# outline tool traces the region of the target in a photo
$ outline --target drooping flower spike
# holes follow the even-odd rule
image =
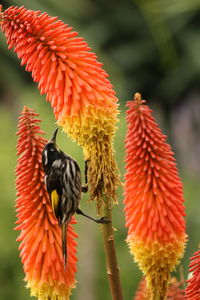
[[[199,250],[194,253],[194,254],[190,259],[191,261],[189,267],[189,272],[193,274],[192,275],[191,278],[187,281],[188,285],[186,289],[186,299],[189,300],[196,300],[200,299],[200,250]]]
[[[75,239],[77,236],[72,227],[75,222],[74,217],[68,226],[67,233],[68,255],[67,269],[65,273],[62,251],[61,238],[61,230],[56,219],[53,214],[48,194],[43,180],[44,176],[41,158],[43,148],[47,141],[40,135],[45,133],[40,130],[38,115],[31,109],[25,107],[19,119],[18,131],[17,154],[19,156],[16,169],[16,188],[18,197],[16,201],[17,221],[18,226],[14,229],[22,231],[17,240],[21,242],[19,247],[21,260],[22,261],[25,274],[25,280],[31,291],[31,295],[36,297],[40,300],[68,300],[71,293],[71,289],[75,287],[75,276],[77,259],[76,254],[76,244]]]
[[[148,286],[151,292],[152,299],[164,299],[168,282],[170,277],[170,273],[178,263],[183,254],[186,239],[185,228],[183,198],[183,193],[182,184],[180,180],[171,147],[166,143],[166,136],[164,136],[152,116],[151,111],[142,99],[140,94],[136,92],[134,100],[128,102],[127,120],[128,128],[125,144],[126,144],[126,164],[125,187],[125,198],[124,202],[125,206],[126,224],[128,228],[128,235],[127,240],[130,250],[139,266],[146,276]]]
[[[102,64],[97,61],[95,54],[91,52],[86,42],[73,31],[72,28],[62,22],[55,17],[51,17],[46,13],[41,13],[37,11],[28,10],[23,7],[12,7],[1,13],[1,27],[6,36],[9,49],[13,48],[21,60],[21,64],[26,66],[26,70],[32,72],[33,80],[38,83],[41,94],[46,94],[46,99],[50,102],[59,125],[63,127],[68,134],[83,147],[85,159],[89,160],[89,178],[91,199],[99,201],[98,208],[104,203],[107,207],[111,205],[111,197],[116,203],[116,188],[118,184],[118,171],[113,156],[113,148],[112,144],[113,136],[116,128],[117,114],[117,99],[110,83],[107,74],[102,68]],[[106,204],[103,201],[103,192],[108,199]]]

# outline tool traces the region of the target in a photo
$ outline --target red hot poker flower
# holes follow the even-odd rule
[[[116,99],[112,86],[107,78],[108,76],[102,68],[102,64],[96,60],[96,55],[90,51],[87,43],[70,27],[55,17],[51,17],[46,13],[41,13],[37,11],[28,10],[23,7],[17,7],[11,6],[1,14],[2,22],[1,27],[6,36],[9,49],[13,48],[21,60],[21,64],[26,66],[26,70],[32,72],[32,76],[35,82],[38,82],[41,93],[47,95],[47,100],[50,101],[57,119],[63,115],[77,115],[82,112],[89,106],[103,108],[116,108]]]
[[[97,205],[99,212],[102,205],[111,207],[111,198],[116,204],[116,189],[119,183],[118,170],[113,155],[113,147],[112,143],[117,121],[117,98],[111,84],[107,78],[107,74],[103,69],[101,63],[97,61],[95,54],[91,52],[86,42],[75,32],[67,25],[55,17],[51,17],[46,13],[41,13],[37,11],[28,10],[23,7],[16,7],[12,6],[3,12],[0,17],[2,20],[1,27],[6,37],[9,49],[13,48],[21,60],[21,64],[26,66],[26,70],[32,72],[33,80],[38,83],[41,94],[46,94],[46,99],[50,102],[59,125],[63,127],[65,132],[83,148],[85,159],[90,161],[88,172],[91,199],[97,201]],[[103,194],[107,197],[108,201],[104,200]]]
[[[200,298],[200,250],[199,250],[194,253],[193,257],[190,258],[191,261],[189,267],[189,272],[193,273],[192,274],[192,277],[187,281],[188,283],[188,285],[186,289],[186,299],[191,300],[199,300]]]
[[[57,221],[53,214],[48,194],[43,181],[44,176],[41,159],[42,152],[43,148],[47,141],[39,134],[43,134],[39,126],[40,119],[35,118],[39,115],[30,109],[25,107],[19,120],[17,150],[18,160],[16,170],[16,188],[18,197],[16,201],[17,218],[17,225],[16,230],[20,230],[21,232],[17,240],[21,242],[19,247],[21,260],[23,264],[27,285],[31,290],[31,295],[38,297],[39,300],[54,299],[61,300],[68,299],[71,293],[71,289],[75,286],[75,277],[77,257],[76,256],[76,244],[75,239],[77,236],[74,232],[71,224],[75,223],[74,218],[67,230],[68,259],[66,273],[63,267],[64,264],[63,259],[61,241],[61,231]]]
[[[129,109],[127,113],[128,132],[126,138],[126,164],[125,187],[125,202],[126,225],[128,228],[128,236],[127,240],[131,251],[146,277],[148,286],[152,293],[152,297],[159,297],[164,298],[170,273],[178,262],[182,256],[185,245],[185,222],[183,218],[184,214],[182,184],[179,178],[173,154],[170,147],[166,142],[166,137],[162,133],[152,116],[149,107],[145,105],[140,94],[136,94],[134,101],[127,102]]]

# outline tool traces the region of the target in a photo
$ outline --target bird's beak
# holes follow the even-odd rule
[[[59,128],[55,128],[57,129],[55,130],[52,137],[49,142],[52,143],[56,144],[56,139],[57,133]]]

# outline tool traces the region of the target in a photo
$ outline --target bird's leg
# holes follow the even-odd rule
[[[105,219],[105,217],[103,217],[99,219],[95,219],[89,216],[82,211],[83,210],[78,209],[77,208],[76,213],[86,217],[92,220],[97,223],[103,224],[107,224],[111,222],[109,221],[111,220]]]
[[[102,224],[106,224],[110,223],[110,220],[105,219],[105,217],[103,217],[99,219],[95,219],[89,216],[82,211],[83,210],[78,209],[77,208],[76,213],[86,217],[89,219],[93,220],[94,222]],[[85,179],[85,183],[82,187],[82,192],[87,193],[88,189],[88,161],[90,160],[86,160],[85,163],[85,173],[84,171]]]
[[[84,173],[85,179],[85,183],[82,187],[82,191],[83,193],[87,193],[88,191],[88,175],[87,177],[88,173],[88,161],[90,160],[85,160],[85,169]]]

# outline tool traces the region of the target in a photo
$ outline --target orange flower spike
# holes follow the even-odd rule
[[[54,17],[50,17],[47,13],[42,13],[30,10],[27,10],[23,7],[16,7],[12,6],[1,14],[2,18],[1,27],[6,36],[9,49],[13,48],[21,60],[21,64],[26,66],[26,70],[32,72],[33,80],[38,83],[41,94],[46,94],[46,99],[50,102],[59,125],[63,127],[65,132],[70,135],[72,139],[79,143],[83,148],[85,159],[89,160],[89,177],[90,193],[91,199],[99,201],[98,206],[99,210],[103,203],[102,188],[103,186],[105,196],[109,199],[107,205],[110,206],[112,198],[116,203],[116,189],[119,182],[118,175],[118,171],[113,156],[113,147],[112,145],[113,135],[116,129],[117,115],[117,98],[111,84],[107,78],[107,74],[102,68],[102,64],[98,62],[94,53],[90,52],[88,45],[82,38],[78,37],[76,32],[72,31],[70,27]]]
[[[200,250],[199,250],[194,253],[193,257],[190,258],[191,261],[189,267],[189,273],[190,271],[192,273],[192,277],[187,281],[188,285],[186,289],[186,299],[191,300],[199,300],[200,298]]]
[[[43,132],[40,130],[38,115],[31,109],[25,107],[19,120],[17,150],[18,160],[16,170],[16,188],[18,197],[16,201],[17,221],[18,226],[14,229],[22,231],[17,240],[21,242],[19,247],[21,260],[23,264],[25,275],[25,280],[31,291],[31,295],[36,297],[40,300],[54,299],[59,300],[69,299],[71,293],[71,289],[75,287],[75,277],[77,257],[76,256],[76,245],[75,238],[77,237],[71,225],[75,223],[75,219],[73,219],[67,230],[68,259],[66,272],[64,271],[61,241],[61,231],[57,221],[53,214],[48,194],[43,181],[44,176],[41,159],[42,151],[47,140],[40,136]]]
[[[152,295],[152,299],[164,299],[168,282],[170,277],[170,273],[180,261],[184,251],[186,238],[185,229],[183,198],[182,184],[179,178],[175,162],[171,148],[166,142],[166,137],[162,133],[151,114],[151,111],[148,106],[144,105],[145,101],[141,99],[141,95],[137,92],[133,101],[128,102],[127,120],[128,126],[128,130],[126,138],[126,164],[125,187],[125,197],[124,202],[125,206],[126,224],[128,228],[128,236],[127,240],[130,250],[139,266],[146,276],[148,286]]]

